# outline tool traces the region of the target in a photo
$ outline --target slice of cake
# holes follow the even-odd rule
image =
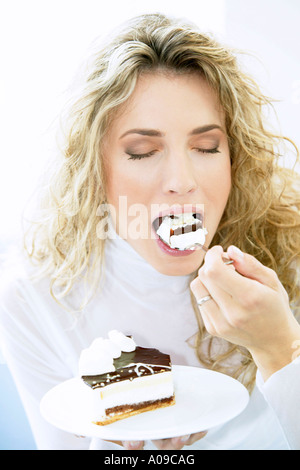
[[[114,330],[108,333],[108,339],[98,338],[93,342],[89,348],[82,351],[79,362],[79,372],[82,379],[93,391],[93,398],[94,422],[99,425],[103,425],[144,412],[168,406],[175,404],[175,399],[170,356],[155,349],[136,346],[134,339]]]
[[[182,214],[170,215],[160,219],[158,228],[156,232],[163,242],[167,244],[171,248],[180,250],[184,250],[191,245],[198,243],[204,246],[207,231],[202,224],[202,218],[200,214],[190,213],[180,213]]]

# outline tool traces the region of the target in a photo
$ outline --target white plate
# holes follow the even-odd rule
[[[176,401],[175,405],[161,409],[147,412],[103,426],[98,426],[92,423],[92,415],[90,395],[91,389],[79,378],[71,379],[51,389],[43,398],[41,402],[41,413],[49,423],[65,431],[78,435],[93,437],[110,440],[148,440],[168,438],[185,435],[206,430],[229,421],[243,411],[249,402],[249,394],[245,387],[237,381],[226,375],[196,367],[178,366],[173,366],[173,371]]]

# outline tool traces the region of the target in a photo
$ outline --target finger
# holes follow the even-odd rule
[[[202,298],[210,294],[209,293],[209,292],[199,278],[199,276],[192,281],[190,285],[192,292],[194,295],[197,302]],[[205,308],[205,304],[204,304],[200,307],[198,304],[198,308],[205,327],[207,331],[212,335],[214,330],[215,332],[215,326],[210,316]],[[213,300],[213,298],[207,302],[206,303],[214,301]]]
[[[184,446],[186,442],[190,437],[190,435],[186,436],[184,436],[180,438],[178,437],[179,438],[162,439],[153,441],[158,450],[181,450]]]
[[[226,280],[229,273],[236,274],[235,269],[231,266],[224,265],[223,260],[223,251],[222,247],[214,246],[207,255],[204,266],[199,269],[198,276],[190,284],[191,289],[197,301],[209,294],[211,295],[213,300],[218,307],[227,306],[232,306],[232,295],[227,293],[225,287],[223,282],[216,283],[217,277],[225,277]],[[209,301],[200,306],[202,311],[206,306],[210,306],[211,301]],[[239,274],[237,277],[241,277]]]
[[[207,431],[203,431],[203,432],[196,433],[184,436],[172,438],[170,441],[173,449],[178,450],[182,449],[184,446],[188,446],[191,445],[204,437],[207,433]]]
[[[190,283],[190,287],[194,296],[197,301],[206,296],[210,294],[209,293],[207,289],[202,282],[199,277],[197,277]]]
[[[185,445],[191,445],[198,441],[206,436],[208,431],[205,431],[197,433],[191,435],[190,439],[188,441],[187,440]]]
[[[229,267],[223,264],[222,257],[222,253],[223,251],[221,247],[214,247],[208,251],[206,255],[204,265],[199,269],[198,276],[204,285],[211,293],[218,304],[226,298],[222,294],[221,298],[216,295],[216,287],[220,288],[220,292],[225,292],[235,299],[242,300],[246,293],[251,293],[254,287],[261,287],[262,285],[259,281],[244,276],[239,273],[236,261],[234,260],[236,266],[236,270],[227,269]],[[245,261],[239,260],[239,267]]]
[[[122,444],[125,449],[130,450],[142,450],[144,446],[144,441],[123,441]]]
[[[277,274],[271,269],[265,266],[261,263],[253,256],[243,252],[238,248],[234,246],[230,246],[227,251],[230,258],[234,261],[234,265],[237,271],[242,275],[247,278],[255,280],[273,289],[273,290],[277,290],[279,284]]]
[[[205,327],[208,333],[212,335],[218,335],[218,332],[225,322],[225,319],[220,309],[218,304],[215,300],[214,295],[212,295],[212,298],[201,305],[202,306],[198,305],[199,311]],[[210,293],[198,277],[191,282],[191,289],[197,301],[209,294]]]
[[[207,431],[202,432],[189,435],[172,438],[168,439],[164,439],[153,441],[156,446],[159,450],[180,450],[186,445],[191,445],[204,437],[207,433]]]

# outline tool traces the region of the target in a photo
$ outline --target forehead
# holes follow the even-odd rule
[[[209,85],[201,74],[196,72],[183,74],[161,71],[144,73],[139,76],[134,90],[130,98],[117,109],[112,125],[117,127],[121,130],[129,126],[148,127],[150,125],[161,128],[165,125],[166,121],[176,121],[177,125],[184,124],[189,125],[190,121],[198,120],[197,125],[216,123],[222,125],[224,122],[224,113],[218,99],[217,95]]]

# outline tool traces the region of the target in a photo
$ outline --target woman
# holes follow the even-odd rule
[[[192,26],[155,14],[136,18],[97,53],[80,99],[73,105],[63,158],[44,201],[44,214],[34,228],[29,255],[37,264],[9,282],[2,295],[1,324],[5,355],[18,387],[39,448],[141,448],[180,449],[185,445],[197,449],[300,449],[299,417],[300,366],[297,353],[300,342],[300,327],[295,316],[299,308],[299,286],[295,275],[299,267],[300,219],[295,173],[281,169],[278,164],[279,148],[284,139],[267,130],[262,117],[263,106],[270,104],[250,78],[242,73],[233,54]],[[207,367],[230,374],[245,384],[251,393],[250,403],[243,413],[225,425],[193,435],[152,442],[117,442],[91,441],[61,432],[47,424],[39,415],[39,402],[50,387],[76,375],[79,354],[96,336],[104,336],[113,328],[132,334],[138,343],[158,348],[171,354],[173,363]],[[211,250],[179,251],[169,247],[156,235],[157,224],[165,215],[198,212],[207,230],[205,245]],[[234,265],[225,265],[223,257],[230,257]],[[27,274],[37,277],[34,282]]]

